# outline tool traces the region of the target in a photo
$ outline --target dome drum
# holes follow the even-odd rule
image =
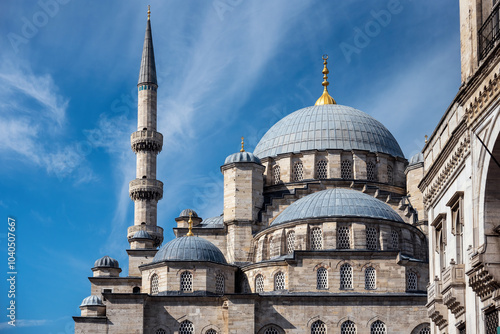
[[[118,261],[106,255],[103,257],[95,261],[94,266],[92,269],[94,277],[118,277],[121,270]]]

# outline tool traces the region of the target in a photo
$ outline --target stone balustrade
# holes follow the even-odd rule
[[[152,151],[158,154],[162,150],[163,140],[163,136],[160,132],[145,130],[137,131],[131,134],[131,144],[132,150],[136,153],[140,151]]]
[[[163,195],[163,184],[161,181],[153,179],[134,179],[129,184],[129,194],[132,200],[155,200],[157,201],[161,199]]]

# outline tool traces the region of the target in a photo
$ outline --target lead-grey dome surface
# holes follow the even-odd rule
[[[102,301],[101,300],[98,296],[92,295],[87,297],[82,301],[82,302],[80,306],[99,306],[103,305]]]
[[[202,238],[194,236],[185,236],[174,239],[163,246],[162,246],[153,259],[152,263],[166,261],[209,261],[223,264],[227,264],[226,260],[222,252],[212,243]]]
[[[179,217],[189,217],[190,212],[192,215],[192,217],[198,217],[198,215],[194,210],[190,209],[185,209],[180,213]]]
[[[411,157],[409,161],[409,165],[412,165],[424,162],[423,152],[419,152]]]
[[[243,162],[251,162],[259,164],[261,164],[260,160],[257,156],[250,152],[239,152],[232,154],[225,159],[224,165],[232,163]]]
[[[207,228],[213,228],[222,227],[224,226],[223,221],[223,215],[222,215],[215,217],[207,218],[202,221],[198,227]]]
[[[132,238],[137,239],[153,239],[149,233],[143,230],[139,230],[134,234]]]
[[[344,150],[364,150],[385,153],[393,156],[405,158],[399,145],[393,136],[384,125],[366,113],[351,107],[334,104],[332,105],[322,105],[307,107],[296,111],[280,120],[267,131],[255,148],[254,154],[260,158],[275,156],[284,153],[291,153],[309,150],[339,149]]]
[[[313,218],[342,217],[353,217],[383,219],[393,221],[403,222],[402,218],[390,207],[381,201],[373,197],[358,191],[350,189],[338,188],[320,191],[309,195],[300,199],[293,203],[288,207],[272,222],[272,226],[288,222]]]
[[[103,257],[95,261],[94,266],[96,268],[119,268],[119,264],[118,261],[106,255],[106,256]]]

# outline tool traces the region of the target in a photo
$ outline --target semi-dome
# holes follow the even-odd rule
[[[227,263],[223,253],[213,244],[207,240],[196,236],[185,236],[174,239],[163,246],[162,246],[153,259],[152,263],[166,261],[207,261],[225,264]]]
[[[134,234],[132,238],[137,239],[153,239],[149,233],[143,230],[139,230]]]
[[[384,153],[397,157],[405,158],[402,150],[393,136],[384,125],[366,113],[351,107],[335,104],[325,104],[312,106],[298,110],[280,120],[266,132],[254,150],[254,154],[261,159],[284,153],[294,153],[307,150],[324,150],[329,149],[354,150],[363,150]]]
[[[381,201],[373,197],[358,191],[350,189],[338,188],[320,191],[309,195],[300,199],[293,203],[274,219],[272,226],[288,222],[316,218],[346,217],[373,218],[394,221],[403,222],[402,218],[390,207]]]
[[[103,257],[95,261],[94,266],[94,268],[119,268],[119,264],[118,261],[106,255],[106,256]]]
[[[83,300],[80,306],[102,306],[103,304],[101,300],[98,296],[92,295],[90,296],[89,296],[84,299]]]
[[[225,159],[224,165],[232,163],[245,162],[250,162],[254,163],[261,164],[261,162],[259,158],[255,155],[253,153],[244,151],[245,152],[239,152],[232,154]]]
[[[423,163],[424,161],[423,153],[422,152],[418,152],[418,153],[412,156],[409,161],[409,165],[414,165],[419,163]]]
[[[190,212],[192,215],[192,217],[198,217],[197,213],[194,210],[190,209],[185,209],[180,213],[179,217],[189,217]]]

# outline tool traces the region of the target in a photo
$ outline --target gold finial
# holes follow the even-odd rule
[[[240,152],[245,152],[244,147],[244,137],[241,137],[241,147]]]
[[[425,144],[429,143],[428,142],[428,137],[429,136],[425,135]]]
[[[323,93],[320,98],[316,101],[315,105],[336,104],[336,101],[330,96],[328,92],[327,87],[329,85],[328,78],[329,71],[327,67],[327,63],[328,55],[324,54],[322,58],[323,60],[324,68],[322,72],[324,81],[322,83],[323,87],[324,85],[324,89]]]
[[[189,230],[186,236],[194,236],[194,234],[192,232],[192,223],[193,225],[192,216],[192,212],[189,212],[188,228]]]
[[[148,20],[150,20],[150,13],[151,13],[150,9],[150,5],[148,5],[148,13],[147,11],[148,16]]]

